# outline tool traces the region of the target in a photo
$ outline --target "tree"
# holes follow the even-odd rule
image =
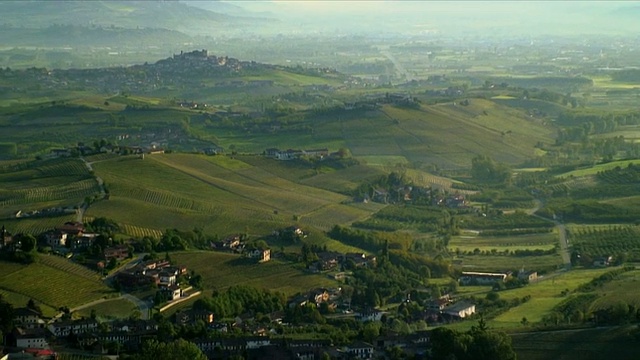
[[[34,250],[37,244],[37,240],[30,234],[26,234],[21,236],[19,241],[20,241],[21,250],[25,252],[30,252]]]
[[[507,183],[511,176],[510,168],[504,164],[495,163],[490,157],[483,155],[478,155],[472,159],[471,176],[477,181],[487,183]]]

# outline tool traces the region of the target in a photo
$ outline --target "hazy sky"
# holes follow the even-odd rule
[[[507,33],[547,32],[554,33],[560,31],[574,34],[587,33],[632,33],[639,30],[640,17],[632,17],[634,13],[619,9],[635,9],[635,14],[640,16],[640,2],[636,1],[449,1],[390,0],[372,1],[363,0],[357,1],[282,0],[262,1],[238,0],[229,2],[253,11],[269,12],[288,22],[303,24],[323,25],[327,28],[342,29],[377,26],[384,28],[402,29],[403,24],[409,30],[417,25],[431,25],[443,31],[485,29]]]

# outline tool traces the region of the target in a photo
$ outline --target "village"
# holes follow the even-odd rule
[[[121,351],[136,351],[145,339],[161,335],[163,322],[169,320],[174,327],[202,327],[210,337],[193,339],[194,343],[211,359],[226,358],[234,354],[254,354],[249,358],[257,358],[266,353],[281,358],[310,359],[326,353],[335,358],[373,358],[390,346],[398,346],[408,353],[425,355],[429,348],[429,332],[419,331],[412,334],[380,334],[366,342],[358,341],[346,346],[334,346],[330,341],[290,339],[283,335],[283,330],[294,325],[287,323],[304,309],[321,309],[325,318],[351,318],[363,324],[385,321],[392,313],[371,307],[354,306],[349,295],[344,293],[342,287],[318,288],[288,298],[285,309],[264,315],[248,312],[231,319],[218,319],[214,312],[200,308],[182,309],[166,319],[161,315],[163,310],[201,293],[198,285],[190,281],[194,275],[186,267],[174,264],[168,259],[149,259],[148,255],[135,258],[133,243],[126,243],[104,247],[99,255],[92,252],[102,235],[77,222],[68,222],[41,235],[39,245],[47,247],[51,253],[70,258],[91,258],[97,272],[113,271],[103,278],[120,291],[128,292],[140,289],[156,289],[154,299],[140,299],[140,312],[126,319],[104,321],[94,317],[74,320],[68,308],[55,318],[44,318],[32,302],[15,310],[15,328],[7,337],[7,350],[25,352],[42,359],[55,358],[55,349],[75,348],[98,354],[109,354]],[[315,260],[307,262],[306,272],[325,274],[341,283],[349,280],[352,269],[376,267],[377,257],[363,253],[342,253],[324,250],[315,252]],[[424,312],[411,315],[431,326],[473,318],[477,312],[476,305],[471,301],[459,298],[452,292],[433,297],[426,304]],[[497,289],[507,286],[522,286],[538,280],[537,272],[521,270],[515,274],[511,272],[498,273],[462,272],[458,281],[461,286],[492,285]],[[210,250],[234,253],[255,261],[255,267],[272,259],[271,249],[267,247],[249,247],[243,235],[232,235],[209,244]],[[12,236],[3,226],[0,247],[3,254],[26,250],[23,235]],[[305,231],[296,225],[272,231],[271,237],[302,240],[306,237]],[[129,260],[124,267],[119,262]]]

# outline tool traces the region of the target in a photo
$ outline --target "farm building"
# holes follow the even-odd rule
[[[444,309],[443,313],[455,317],[460,318],[464,318],[472,315],[476,313],[475,305],[469,303],[463,302],[459,302],[455,304],[448,307]]]
[[[459,279],[459,283],[462,285],[491,285],[497,282],[504,282],[509,275],[505,273],[495,273],[473,272],[463,272],[461,277]]]

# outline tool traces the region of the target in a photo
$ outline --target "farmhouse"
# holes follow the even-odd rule
[[[173,284],[165,287],[163,287],[159,290],[164,293],[169,301],[175,300],[180,298],[183,294],[182,289],[177,285]]]
[[[445,314],[452,316],[452,317],[463,318],[473,315],[476,311],[475,306],[476,305],[463,302],[462,301],[457,303],[446,308],[443,312]]]
[[[45,234],[46,243],[50,246],[54,248],[58,247],[62,247],[66,246],[68,234],[59,230],[54,230]]]
[[[461,277],[459,279],[459,283],[462,285],[491,285],[497,282],[504,282],[507,278],[509,274],[503,273],[495,273],[473,272],[463,272]]]
[[[270,260],[271,250],[269,249],[262,249],[264,250],[259,249],[255,249],[246,253],[247,257],[251,258],[258,259],[258,262],[266,262]]]
[[[32,309],[24,307],[14,309],[14,320],[16,325],[20,326],[24,328],[37,328],[44,327],[45,323],[38,312]]]
[[[529,282],[533,282],[537,281],[538,275],[536,271],[530,271],[520,270],[517,276],[519,280],[525,280]]]
[[[128,257],[129,255],[129,248],[125,245],[120,245],[113,247],[105,248],[103,253],[106,260],[109,261],[114,258],[119,261],[124,259]]]
[[[38,328],[34,329],[29,329],[15,328],[12,335],[15,339],[15,346],[20,348],[43,349],[48,349],[49,345],[46,339],[46,330]]]

